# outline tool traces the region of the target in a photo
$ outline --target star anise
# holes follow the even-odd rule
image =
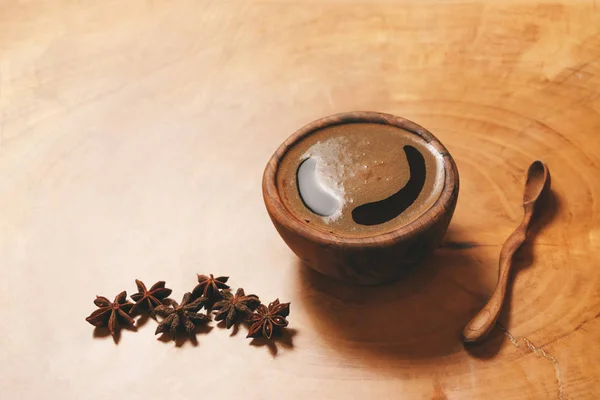
[[[198,274],[198,285],[193,289],[192,294],[193,298],[197,298],[201,296],[206,298],[207,303],[210,305],[214,303],[217,300],[221,299],[222,295],[220,289],[229,289],[229,287],[226,283],[229,277],[219,277],[215,278],[212,273],[210,276],[202,275]]]
[[[97,296],[94,302],[99,308],[86,318],[86,321],[95,326],[107,326],[111,335],[115,335],[120,329],[122,325],[131,325],[134,323],[134,319],[129,316],[128,313],[133,306],[133,303],[127,301],[127,294],[125,290],[115,297],[114,302],[102,296]]]
[[[172,338],[174,338],[177,332],[183,330],[189,333],[193,333],[197,325],[205,323],[209,321],[208,316],[198,312],[206,300],[203,296],[191,301],[192,295],[189,291],[183,297],[181,304],[177,304],[175,301],[171,301],[171,306],[162,305],[155,307],[154,312],[158,315],[164,318],[158,325],[155,334],[161,333],[170,332]]]
[[[226,320],[226,328],[229,329],[241,317],[246,319],[251,316],[253,311],[259,306],[260,302],[259,298],[255,295],[245,295],[244,290],[240,287],[234,296],[229,290],[222,291],[223,299],[214,304],[213,308],[217,311],[216,313],[215,320],[220,321],[224,319]]]
[[[290,303],[280,303],[278,298],[267,306],[260,304],[253,315],[251,320],[252,324],[249,330],[247,337],[253,337],[262,336],[270,340],[272,336],[276,331],[277,332],[282,328],[287,326],[288,322],[285,318],[289,315],[290,309]]]
[[[149,310],[152,316],[155,307],[163,304],[163,300],[169,296],[172,292],[172,290],[165,287],[165,281],[160,281],[156,283],[148,290],[143,282],[136,279],[135,281],[138,289],[138,293],[132,294],[131,298],[135,301],[135,305],[131,308],[130,313],[131,314],[141,310]]]

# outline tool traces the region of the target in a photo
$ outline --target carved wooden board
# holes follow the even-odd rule
[[[600,399],[600,281],[600,5],[595,1],[534,2],[356,1],[125,1],[79,2],[61,1],[0,2],[0,316],[5,326],[0,344],[0,385],[6,398],[187,398],[192,396],[269,399],[274,398],[539,399]],[[456,212],[442,247],[410,278],[386,287],[360,290],[330,281],[301,266],[276,233],[266,213],[261,196],[261,177],[265,164],[278,145],[298,127],[325,115],[352,110],[376,110],[409,118],[433,132],[451,152],[459,168],[462,185]],[[155,322],[147,320],[136,332],[124,331],[117,346],[86,323],[95,294],[112,297],[122,290],[135,291],[134,279],[167,281],[177,300],[195,285],[195,272],[231,276],[230,283],[267,300],[291,301],[290,333],[272,345],[248,342],[242,327],[236,335],[218,327],[178,345],[155,340]],[[525,169],[536,158],[550,166],[554,194],[518,257],[510,300],[487,344],[467,349],[459,342],[462,327],[486,301],[495,284],[500,246],[520,220]]]

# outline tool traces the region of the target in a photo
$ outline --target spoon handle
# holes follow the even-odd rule
[[[466,326],[463,331],[463,340],[466,342],[475,342],[486,337],[488,333],[492,330],[499,316],[505,296],[514,254],[521,246],[525,242],[527,231],[531,218],[533,210],[533,205],[527,202],[524,206],[525,213],[522,222],[508,238],[505,242],[501,250],[499,264],[499,273],[497,286],[488,302],[485,306]]]

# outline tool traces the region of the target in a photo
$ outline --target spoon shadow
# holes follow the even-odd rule
[[[294,349],[293,339],[297,334],[297,329],[284,328],[276,337],[275,335],[270,339],[263,338],[261,337],[257,338],[253,338],[250,342],[250,346],[261,347],[267,347],[270,353],[273,358],[277,357],[279,352],[278,348],[280,347],[288,349]]]

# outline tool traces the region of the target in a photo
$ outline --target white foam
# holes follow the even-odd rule
[[[324,217],[329,217],[341,210],[340,200],[332,191],[328,186],[324,185],[321,178],[316,172],[316,167],[319,162],[324,162],[316,157],[308,157],[300,166],[297,173],[298,186],[300,194],[306,206],[316,213]]]
[[[347,173],[346,166],[351,165],[351,159],[344,150],[347,144],[347,139],[343,137],[336,137],[323,141],[319,141],[308,149],[301,157],[302,159],[309,158],[313,158],[317,160],[315,170],[315,177],[321,188],[338,201],[339,206],[336,211],[332,214],[323,218],[325,222],[335,221],[340,218],[343,207],[346,203],[344,183]]]

